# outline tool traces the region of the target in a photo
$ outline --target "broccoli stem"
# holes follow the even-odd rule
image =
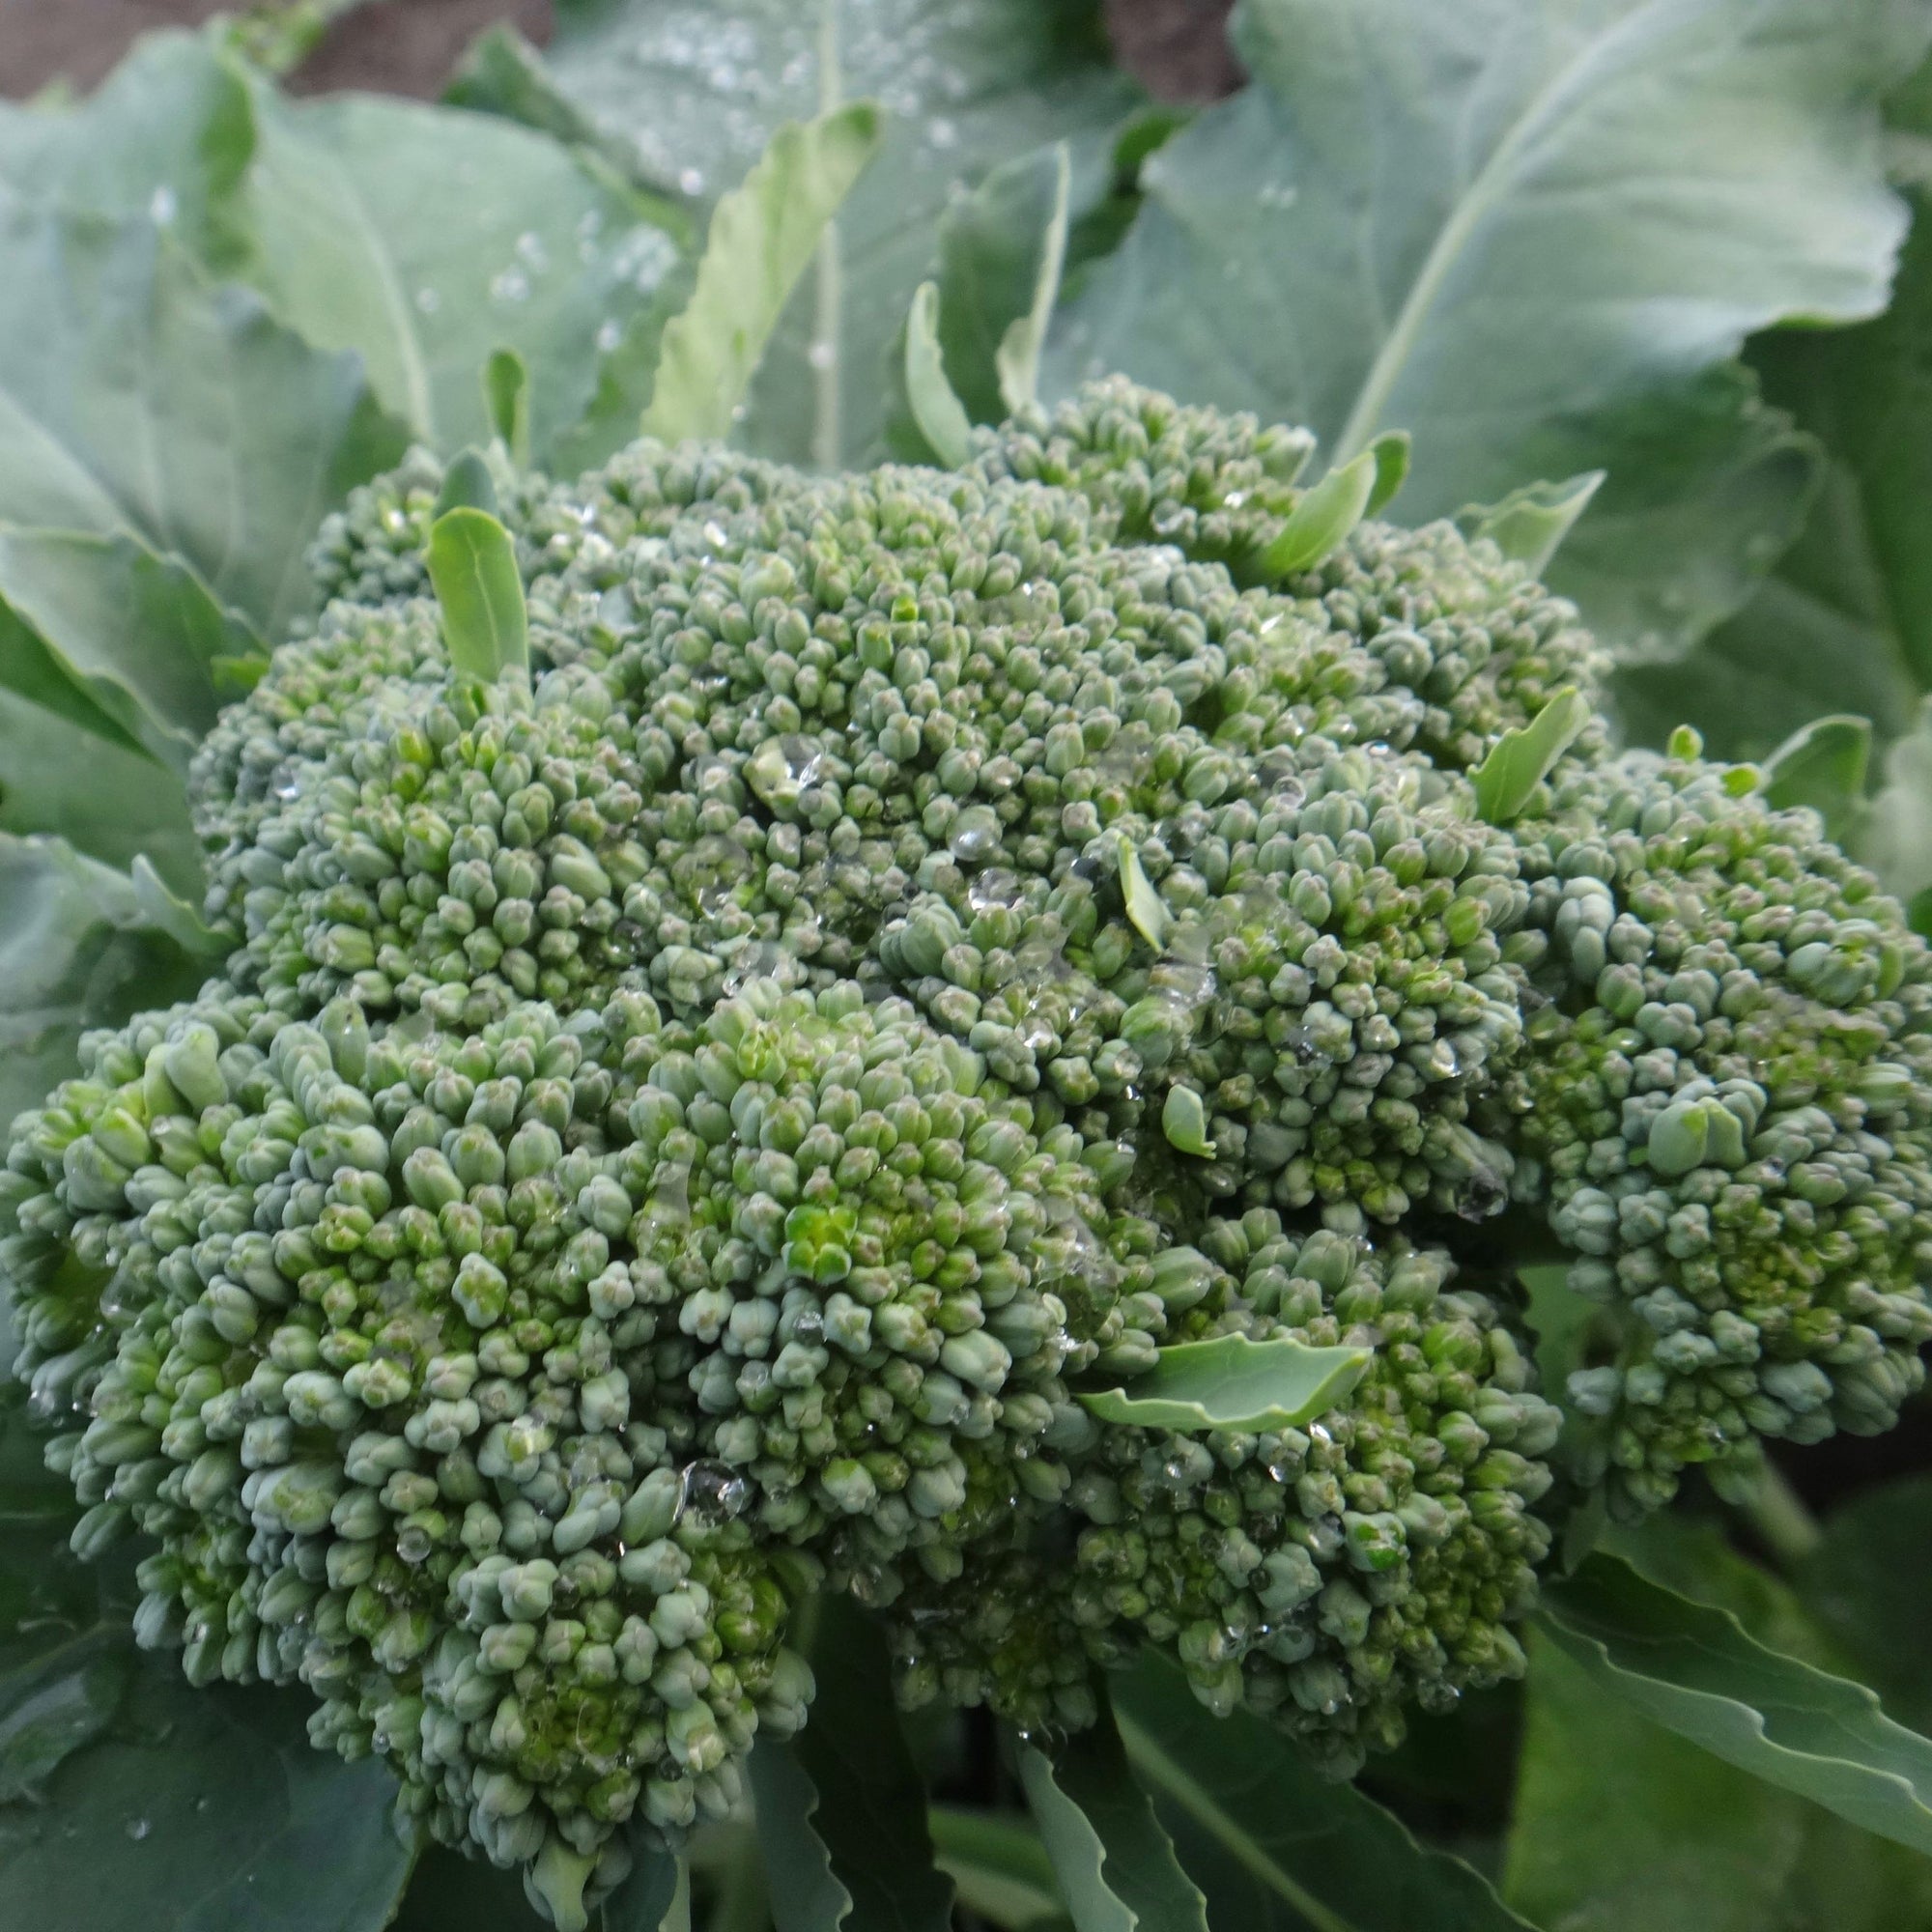
[[[1812,1512],[1783,1473],[1767,1459],[1757,1483],[1738,1507],[1764,1545],[1783,1567],[1792,1567],[1808,1557],[1822,1541],[1822,1529]]]

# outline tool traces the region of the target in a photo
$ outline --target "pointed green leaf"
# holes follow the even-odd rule
[[[486,410],[493,435],[503,443],[513,463],[520,469],[527,468],[531,460],[530,400],[530,376],[524,359],[514,349],[499,348],[492,352],[485,364],[482,379]]]
[[[1169,923],[1167,909],[1145,873],[1137,850],[1125,836],[1122,835],[1118,841],[1120,876],[1127,918],[1148,943],[1158,951],[1164,944]]]
[[[1115,1700],[1121,1734],[1137,1776],[1155,1795],[1183,1862],[1202,1887],[1214,1932],[1269,1932],[1305,1925],[1315,1932],[1532,1932],[1475,1870],[1448,1854],[1421,1847],[1401,1821],[1348,1784],[1323,1777],[1291,1741],[1248,1710],[1216,1719],[1198,1701],[1179,1670],[1151,1659],[1116,1680]]]
[[[1376,489],[1383,461],[1372,447],[1330,472],[1302,495],[1283,526],[1258,556],[1258,570],[1264,579],[1278,581],[1314,567],[1333,552],[1361,522]]]
[[[1010,1932],[1021,1932],[1065,1917],[1053,1865],[1036,1827],[1023,1818],[1010,1814],[937,1804],[929,1809],[928,1819],[938,1868],[954,1882],[962,1908]]]
[[[1179,1151],[1198,1156],[1211,1158],[1214,1152],[1214,1144],[1207,1138],[1207,1114],[1201,1094],[1191,1087],[1177,1085],[1170,1088],[1163,1104],[1162,1128],[1165,1139]]]
[[[808,1727],[788,1745],[760,1739],[749,1764],[777,1932],[948,1932],[952,1885],[934,1868],[923,1787],[904,1742],[892,1697],[890,1662],[879,1632],[846,1599],[820,1599],[811,1658],[817,1688]]]
[[[941,465],[952,469],[962,466],[970,455],[972,422],[950,384],[941,357],[938,333],[939,289],[928,280],[916,292],[907,324],[904,375],[909,405],[918,428]]]
[[[1768,804],[1780,809],[1808,805],[1823,816],[1829,834],[1842,840],[1862,812],[1872,738],[1872,724],[1865,719],[1842,715],[1821,718],[1800,728],[1762,762],[1762,792]]]
[[[1605,479],[1605,472],[1598,469],[1560,483],[1538,482],[1520,487],[1493,505],[1469,507],[1458,514],[1457,524],[1470,536],[1493,541],[1505,556],[1524,564],[1532,576],[1542,578],[1561,544],[1594,498]]]
[[[1034,402],[1037,397],[1040,357],[1058,296],[1066,250],[1072,164],[1067,144],[1063,141],[1048,152],[1047,163],[1051,170],[1051,195],[1039,240],[1037,267],[1028,306],[1008,325],[995,355],[999,391],[1006,414],[1013,414]]]
[[[82,856],[59,838],[0,836],[0,1127],[72,1071],[79,1034],[92,1027],[118,1023],[136,1008],[160,1006],[193,992],[205,969],[145,921],[128,879]]]
[[[189,958],[215,959],[230,951],[231,939],[208,927],[197,908],[170,888],[144,853],[133,860],[130,869],[130,880],[137,908],[146,923],[174,941]]]
[[[527,678],[529,660],[526,600],[513,539],[496,517],[470,506],[445,511],[432,526],[426,565],[440,608],[443,635],[453,668],[461,674],[487,685],[508,677]]]
[[[135,535],[159,557],[173,552],[218,601],[273,637],[314,600],[302,554],[323,516],[356,483],[401,459],[407,439],[377,408],[355,358],[323,355],[271,320],[258,298],[241,290],[208,288],[182,249],[142,218],[122,225],[14,208],[0,211],[0,525],[101,537]]]
[[[530,445],[541,456],[582,412],[596,387],[599,353],[641,307],[679,256],[668,213],[620,187],[556,141],[491,116],[362,94],[290,102],[258,77],[251,82],[261,143],[248,192],[261,252],[249,277],[269,296],[278,315],[320,349],[359,352],[379,398],[423,440],[443,451],[486,439],[495,429],[476,375],[497,349],[513,351],[541,380],[528,397]]]
[[[781,128],[743,184],[721,201],[713,216],[692,297],[684,312],[665,329],[652,400],[643,416],[643,433],[669,440],[724,438],[729,433],[769,338],[830,221],[879,148],[879,110],[864,102]]]
[[[734,440],[781,461],[849,467],[879,459],[888,413],[899,407],[897,338],[918,284],[934,272],[934,239],[953,203],[998,166],[1065,137],[1074,143],[1075,208],[1104,195],[1113,126],[1134,108],[1139,93],[1111,59],[1098,0],[977,0],[959,7],[926,1],[708,0],[698,15],[686,0],[611,0],[561,7],[544,63],[566,110],[497,63],[497,104],[581,141],[568,109],[589,117],[603,154],[624,156],[633,178],[708,208],[744,179],[777,129],[847,100],[877,99],[890,107],[878,157],[841,208],[824,270],[804,275],[768,343]],[[985,348],[985,370],[1008,322],[1028,304],[1024,296],[1001,315]],[[980,408],[946,339],[947,361],[970,412]]]
[[[1904,216],[1882,178],[1878,102],[1919,60],[1932,20],[1886,0],[1247,0],[1236,15],[1236,48],[1255,84],[1196,116],[1142,171],[1143,203],[1125,242],[1063,302],[1046,389],[1113,369],[1178,395],[1310,426],[1341,464],[1388,428],[1416,437],[1405,519],[1417,524],[1501,497],[1527,476],[1609,472],[1601,505],[1558,559],[1559,589],[1585,589],[1585,615],[1612,620],[1620,641],[1678,650],[1739,606],[1803,511],[1811,465],[1734,384],[1706,383],[1758,328],[1786,317],[1844,322],[1881,310]]]
[[[1205,1900],[1180,1864],[1147,1794],[1136,1781],[1110,1710],[1104,1709],[1096,1724],[1069,1738],[1050,1755],[1028,1744],[1020,1751],[1020,1770],[1026,1795],[1078,1932],[1206,1932]]]
[[[1688,1601],[1650,1582],[1616,1559],[1597,1554],[1547,1592],[1541,1626],[1588,1675],[1654,1721],[1770,1783],[1810,1799],[1852,1823],[1922,1852],[1932,1852],[1932,1743],[1887,1719],[1871,1690],[1757,1644],[1729,1612]]]
[[[1079,1395],[1081,1404],[1103,1421],[1185,1432],[1227,1429],[1253,1432],[1297,1427],[1336,1406],[1358,1382],[1372,1361],[1370,1350],[1358,1348],[1314,1347],[1283,1334],[1258,1342],[1238,1333],[1160,1348],[1155,1365],[1123,1387]]]
[[[1412,460],[1412,439],[1406,431],[1390,431],[1378,436],[1369,447],[1376,464],[1375,481],[1365,506],[1365,516],[1375,516],[1398,496],[1406,480]]]
[[[1588,723],[1593,709],[1590,699],[1573,687],[1552,696],[1528,725],[1504,732],[1472,777],[1478,810],[1487,822],[1505,825],[1520,812],[1534,791]]]
[[[494,473],[484,453],[472,446],[460,453],[446,468],[435,507],[437,518],[456,508],[471,508],[495,517],[499,509]]]

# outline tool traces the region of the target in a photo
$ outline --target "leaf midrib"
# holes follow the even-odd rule
[[[1618,43],[1649,38],[1656,17],[1668,10],[1669,0],[1648,0],[1606,33],[1589,41],[1537,91],[1493,148],[1437,235],[1371,366],[1330,457],[1338,467],[1365,449],[1375,434],[1382,412],[1410,356],[1423,325],[1477,227],[1502,201],[1510,171],[1529,145],[1572,108],[1571,95],[1598,64],[1619,52]]]

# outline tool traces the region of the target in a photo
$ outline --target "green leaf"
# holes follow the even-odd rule
[[[443,636],[454,669],[486,686],[511,676],[527,680],[529,662],[526,608],[514,542],[502,525],[485,510],[459,506],[440,515],[432,526],[427,554],[427,568],[440,608]]]
[[[1884,781],[1870,801],[1859,831],[1856,855],[1875,871],[1887,890],[1907,902],[1932,886],[1932,696],[1919,701],[1911,729],[1891,743],[1884,759]]]
[[[962,1908],[1011,1932],[1021,1932],[1065,1917],[1053,1865],[1035,1825],[1013,1814],[937,1804],[929,1809],[928,1820],[938,1868],[953,1881]]]
[[[904,375],[909,406],[919,431],[941,466],[951,469],[962,467],[970,453],[972,422],[949,382],[939,348],[938,326],[940,293],[937,284],[927,281],[916,292],[907,324]]]
[[[1583,1932],[1773,1932],[1804,1848],[1807,1805],[1650,1722],[1605,1689],[1546,1635],[1532,1634],[1527,1714],[1502,1886],[1508,1903],[1538,1924]]]
[[[1560,483],[1536,482],[1512,491],[1494,505],[1467,507],[1457,515],[1458,526],[1473,538],[1487,538],[1495,543],[1505,556],[1524,564],[1532,576],[1543,577],[1555,554],[1601,488],[1605,473],[1598,469]]]
[[[1179,1670],[1151,1659],[1118,1680],[1114,1694],[1122,1736],[1140,1780],[1156,1794],[1185,1866],[1201,1882],[1214,1932],[1280,1932],[1305,1926],[1316,1932],[1529,1932],[1478,1873],[1452,1856],[1421,1847],[1398,1819],[1349,1785],[1322,1777],[1290,1741],[1247,1710],[1215,1719],[1197,1701]]]
[[[1210,1159],[1215,1151],[1214,1144],[1207,1138],[1207,1113],[1201,1094],[1191,1087],[1178,1084],[1170,1088],[1163,1104],[1162,1128],[1165,1139],[1179,1151]]]
[[[781,129],[741,185],[723,198],[715,211],[690,301],[681,315],[665,328],[652,398],[643,417],[643,433],[668,440],[727,437],[774,329],[838,207],[879,149],[878,109],[861,102]]]
[[[1472,777],[1478,811],[1491,824],[1505,825],[1519,815],[1537,787],[1589,722],[1593,708],[1590,699],[1575,688],[1566,688],[1548,699],[1528,725],[1504,732]]]
[[[526,469],[531,462],[530,401],[530,376],[523,357],[512,349],[497,348],[485,361],[482,380],[486,410],[493,435],[501,441],[515,466]]]
[[[1855,1495],[1826,1520],[1822,1541],[1794,1573],[1794,1582],[1805,1605],[1884,1699],[1887,1710],[1921,1731],[1932,1731],[1932,1662],[1923,1640],[1923,1608],[1927,1588],[1927,1553],[1932,1550],[1932,1476],[1911,1475]]]
[[[1593,1680],[1621,1696],[1639,1713],[1765,1781],[1810,1799],[1852,1823],[1922,1852],[1932,1849],[1932,1743],[1887,1719],[1869,1689],[1758,1645],[1727,1611],[1693,1604],[1651,1583],[1622,1562],[1597,1554],[1547,1592],[1541,1627]]]
[[[1807,805],[1819,812],[1832,836],[1842,840],[1863,810],[1866,778],[1873,729],[1867,719],[1833,715],[1816,720],[1799,729],[1763,761],[1763,796],[1770,805],[1781,809]]]
[[[1204,1898],[1179,1864],[1147,1794],[1136,1781],[1110,1711],[1094,1726],[1068,1739],[1050,1756],[1029,1744],[1021,1748],[1019,1763],[1026,1795],[1078,1932],[1208,1932]]]
[[[1136,848],[1122,833],[1117,840],[1121,887],[1128,919],[1147,943],[1158,951],[1164,943],[1169,922],[1165,905],[1147,877]]]
[[[952,1887],[934,1867],[923,1795],[894,1709],[887,1649],[875,1627],[844,1599],[820,1599],[811,1660],[817,1685],[810,1724],[788,1745],[759,1740],[749,1764],[777,1932],[948,1932]]]
[[[0,1127],[72,1070],[79,1034],[91,1027],[117,1023],[137,1008],[157,1007],[194,991],[203,977],[202,967],[144,921],[130,881],[52,838],[22,838],[0,833]]]
[[[1625,624],[1665,592],[1686,607],[1662,643],[1676,646],[1744,592],[1733,507],[1776,486],[1786,502],[1808,484],[1754,417],[1747,392],[1713,393],[1701,382],[1755,330],[1785,317],[1847,322],[1883,308],[1903,213],[1881,180],[1877,99],[1919,58],[1929,22],[1887,0],[1248,0],[1237,16],[1236,46],[1255,85],[1196,117],[1143,170],[1144,205],[1124,243],[1064,307],[1048,386],[1112,367],[1179,395],[1309,425],[1343,465],[1389,427],[1413,433],[1416,458],[1405,510],[1416,522],[1500,497],[1524,477],[1609,470],[1602,524],[1577,560],[1618,594],[1585,605]],[[1635,511],[1698,540],[1646,555],[1616,524]]]
[[[1379,443],[1333,469],[1301,496],[1280,529],[1261,553],[1256,565],[1262,577],[1276,581],[1315,567],[1344,542],[1366,513],[1381,480],[1385,460],[1378,452],[1388,445]]]
[[[198,909],[170,888],[145,854],[134,857],[129,874],[135,901],[142,917],[153,928],[173,940],[188,957],[216,958],[229,952],[232,939],[208,927]]]
[[[999,394],[1006,413],[1014,415],[1037,399],[1040,357],[1058,296],[1066,253],[1071,175],[1070,152],[1063,141],[1048,151],[1043,162],[1050,171],[1051,196],[1039,233],[1035,271],[1027,306],[1006,327],[994,355]]]
[[[0,526],[138,538],[156,553],[177,553],[221,604],[235,609],[264,635],[278,636],[314,599],[302,554],[322,517],[357,482],[401,459],[407,439],[377,408],[355,357],[323,355],[271,319],[258,298],[241,290],[207,288],[182,249],[143,219],[119,224],[18,209],[0,212]]]
[[[1364,508],[1364,515],[1376,516],[1397,497],[1406,483],[1413,456],[1412,439],[1406,431],[1396,430],[1383,433],[1376,438],[1368,453],[1375,458],[1375,480]]]
[[[681,1890],[686,1890],[686,1923],[689,1923],[688,1876],[683,1860],[662,1849],[633,1842],[635,1862],[631,1873],[603,1904],[603,1932],[658,1932],[669,1923]]]
[[[113,1732],[67,1757],[45,1781],[43,1804],[0,1809],[0,1923],[86,1925],[90,1932],[235,1932],[272,1925],[280,1932],[381,1932],[402,1895],[412,1857],[390,1827],[391,1776],[373,1759],[351,1765],[310,1747],[306,1733],[306,1694],[189,1688],[170,1660],[152,1659],[137,1671]]]
[[[1080,1403],[1101,1420],[1137,1427],[1190,1431],[1229,1429],[1251,1432],[1295,1428],[1329,1411],[1349,1394],[1371,1364],[1371,1352],[1360,1348],[1315,1347],[1284,1334],[1257,1342],[1242,1334],[1227,1334],[1208,1341],[1170,1345],[1159,1350],[1155,1365],[1123,1387],[1079,1395]]]
[[[840,211],[834,242],[795,293],[769,343],[735,440],[765,456],[835,467],[877,460],[896,390],[895,343],[917,285],[933,273],[935,235],[958,189],[976,185],[990,168],[1065,137],[1074,143],[1077,175],[1105,162],[1098,142],[1138,98],[1111,62],[1097,0],[710,0],[697,16],[684,0],[564,0],[546,60],[558,91],[600,130],[605,152],[624,152],[635,178],[710,205],[744,178],[778,128],[847,100],[874,99],[889,106],[879,157]],[[554,122],[557,109],[512,84],[494,104]]]
[[[505,1871],[440,1846],[430,1845],[419,1856],[410,1877],[407,1892],[388,1932],[554,1932],[527,1902],[520,1871]]]
[[[244,259],[250,242],[239,195],[256,145],[254,123],[245,86],[207,35],[169,32],[145,35],[102,85],[83,101],[66,108],[0,102],[0,185],[26,203],[120,217],[141,214],[173,231],[195,257],[218,269],[234,269]]]
[[[55,664],[129,740],[179,773],[223,704],[242,694],[231,676],[232,666],[267,655],[260,636],[213,598],[192,571],[133,536],[0,528],[0,595],[20,621],[31,627]],[[14,682],[1,669],[0,682]]]
[[[359,352],[378,398],[422,440],[448,451],[494,432],[476,376],[494,351],[509,349],[541,377],[529,399],[531,446],[541,457],[582,413],[596,387],[599,352],[646,301],[678,256],[669,213],[622,189],[556,141],[492,116],[367,95],[291,103],[260,78],[250,83],[261,137],[247,190],[259,253],[249,274],[287,323],[321,349]]]
[[[435,507],[438,518],[456,508],[471,508],[495,517],[498,512],[498,499],[495,478],[488,458],[473,446],[461,452],[447,467]]]

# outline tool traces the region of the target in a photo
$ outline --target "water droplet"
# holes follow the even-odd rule
[[[679,172],[678,183],[681,191],[690,196],[699,195],[704,190],[705,179],[702,171],[696,167],[687,167]]]
[[[549,265],[548,251],[540,236],[533,231],[526,231],[518,238],[515,247],[516,256],[534,273],[541,274]]]
[[[821,338],[812,341],[808,351],[808,361],[814,370],[823,371],[831,369],[837,361],[837,347],[832,341]]]
[[[432,286],[424,285],[417,290],[414,297],[414,302],[419,312],[427,316],[436,314],[441,305],[440,292]]]
[[[924,132],[930,146],[939,151],[950,150],[957,144],[958,134],[956,124],[946,116],[935,116],[925,123]]]
[[[681,1474],[677,1517],[680,1520],[687,1513],[701,1523],[721,1523],[741,1515],[752,1498],[752,1483],[721,1462],[706,1460],[688,1463]]]
[[[614,353],[622,338],[622,329],[614,319],[607,319],[598,328],[595,339],[598,350],[605,355]]]
[[[489,291],[492,301],[513,304],[521,302],[528,297],[529,285],[527,277],[522,270],[513,266],[500,271],[491,282]]]
[[[178,198],[173,187],[165,183],[156,186],[151,198],[149,211],[153,222],[159,227],[171,226],[178,215]]]
[[[127,1837],[135,1842],[140,1842],[150,1835],[152,1829],[152,1822],[143,1816],[128,1820],[125,1827]]]

